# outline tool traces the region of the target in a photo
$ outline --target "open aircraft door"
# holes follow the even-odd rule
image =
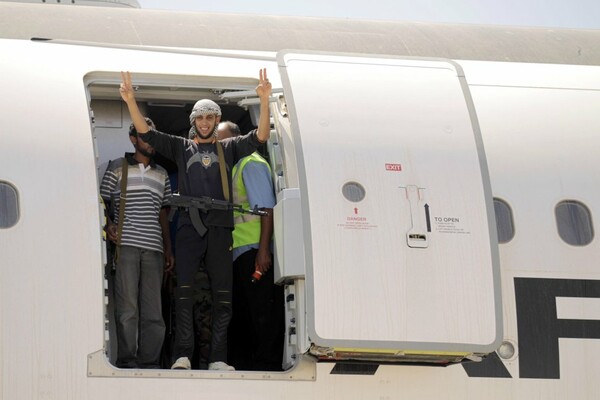
[[[322,359],[357,359],[387,361],[457,362],[465,358],[475,359],[496,349],[502,340],[502,318],[498,252],[493,204],[484,150],[474,107],[460,66],[446,59],[383,58],[316,53],[281,52],[277,55],[289,117],[298,177],[298,189],[288,188],[284,192],[297,193],[302,230],[306,304],[306,329],[311,352]],[[294,253],[302,244],[279,240],[279,252]]]

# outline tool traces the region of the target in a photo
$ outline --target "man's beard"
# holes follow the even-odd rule
[[[155,154],[154,152],[151,153],[144,149],[138,147],[137,150],[138,152],[144,156],[149,158],[153,158]]]
[[[197,128],[195,128],[196,133],[197,137],[204,140],[213,137],[215,134],[215,130],[216,126],[210,131],[205,136],[202,132],[202,131]]]

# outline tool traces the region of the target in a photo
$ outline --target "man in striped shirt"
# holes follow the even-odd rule
[[[116,243],[118,239],[118,222],[121,192],[121,180],[123,168],[127,168],[127,181],[125,206],[119,255],[116,265],[115,284],[115,307],[118,351],[116,366],[122,368],[159,368],[160,353],[164,338],[165,330],[161,307],[161,287],[163,271],[172,269],[174,264],[169,236],[167,213],[165,206],[171,195],[170,183],[166,170],[153,162],[154,149],[143,141],[138,139],[137,132],[132,124],[129,130],[129,136],[136,153],[126,153],[124,157],[110,162],[101,184],[100,193],[112,215],[108,215],[106,230],[108,239]],[[154,125],[148,118],[148,124]]]

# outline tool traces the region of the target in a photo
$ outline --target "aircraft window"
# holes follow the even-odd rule
[[[562,240],[571,245],[578,246],[583,246],[587,245],[593,240],[594,234],[591,215],[590,211],[583,203],[573,200],[561,201],[556,207],[555,212],[556,220],[559,234]]]
[[[505,201],[495,198],[494,201],[494,207],[496,222],[498,239],[499,243],[506,243],[512,240],[515,234],[512,211],[509,205]]]
[[[359,202],[363,200],[366,194],[366,191],[362,185],[356,182],[349,182],[343,185],[342,192],[346,199],[352,202]]]
[[[0,182],[0,228],[9,228],[15,225],[19,219],[18,198],[16,189],[11,185],[4,182]]]

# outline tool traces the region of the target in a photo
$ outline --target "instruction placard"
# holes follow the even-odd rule
[[[451,234],[471,234],[471,233],[464,223],[463,218],[458,217],[454,216],[434,216],[433,221],[436,228],[436,232],[440,233]]]
[[[346,216],[343,222],[338,223],[337,226],[344,229],[365,230],[377,228],[377,225],[371,223],[368,217],[359,214],[358,209],[355,208],[351,214]]]

